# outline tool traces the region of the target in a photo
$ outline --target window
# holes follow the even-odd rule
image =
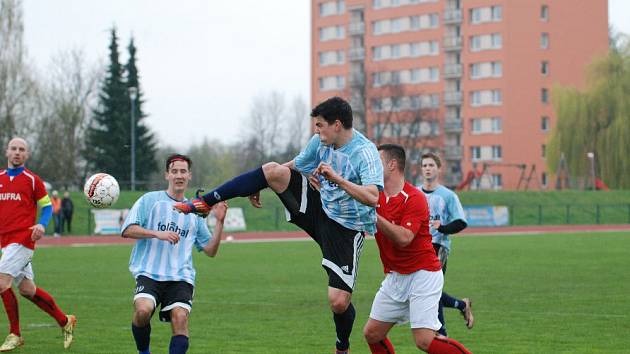
[[[502,188],[502,175],[500,174],[492,174],[492,183],[495,189],[500,189]]]
[[[549,10],[547,5],[542,5],[540,11],[540,19],[543,21],[548,21],[549,17]]]
[[[543,187],[547,187],[547,176],[546,172],[542,172],[541,177],[541,183]]]
[[[495,159],[501,159],[502,157],[502,150],[500,145],[493,145],[492,148],[492,158]]]
[[[502,63],[500,62],[492,62],[492,76],[495,77],[501,77],[502,75]]]
[[[471,146],[471,156],[472,160],[477,160],[481,159],[481,147],[477,146]]]
[[[501,21],[502,17],[502,10],[501,6],[493,6],[492,8],[491,6],[492,17],[492,21],[499,22],[497,21]]]
[[[541,129],[543,132],[547,132],[549,129],[549,118],[548,116],[545,116],[541,117]]]
[[[343,0],[339,0],[337,1],[332,1],[324,2],[319,4],[319,14],[322,18],[323,17],[331,15],[336,15],[343,14],[343,13],[345,9],[344,1]]]
[[[502,121],[500,117],[493,117],[492,119],[491,117],[492,131],[492,132],[496,132],[495,133],[503,131],[502,130]]]
[[[474,52],[479,51],[485,50],[502,49],[502,37],[500,33],[493,33],[495,34],[476,35],[470,37],[470,50]]]
[[[549,46],[549,34],[547,33],[542,33],[540,39],[540,44],[542,49],[547,49]]]
[[[545,76],[547,76],[549,73],[549,62],[547,61],[542,61],[541,64],[541,74]]]
[[[482,132],[482,128],[481,119],[471,119],[471,125],[472,133],[480,133]]]
[[[541,102],[545,104],[549,103],[549,94],[548,89],[544,88],[542,89],[541,90]]]
[[[492,93],[492,103],[495,104],[501,104],[502,102],[502,94],[501,90],[493,90]]]
[[[546,158],[546,145],[544,144],[542,144],[541,148],[541,152],[542,158]]]
[[[470,19],[471,24],[478,24],[490,22],[500,22],[502,19],[502,6],[492,6],[490,7],[482,7],[474,8],[470,9],[469,13]]]

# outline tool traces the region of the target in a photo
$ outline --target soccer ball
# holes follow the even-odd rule
[[[114,204],[118,199],[120,190],[118,183],[114,177],[105,173],[97,173],[88,178],[84,186],[84,194],[88,202],[95,208],[107,208]]]

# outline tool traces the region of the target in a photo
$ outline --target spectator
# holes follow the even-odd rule
[[[71,225],[73,213],[73,209],[74,207],[68,191],[65,191],[61,203],[61,233],[63,233],[65,228],[67,228],[67,232],[71,234]]]
[[[60,237],[62,223],[61,218],[61,200],[57,190],[53,190],[51,200],[52,205],[53,209],[54,233],[54,237]]]

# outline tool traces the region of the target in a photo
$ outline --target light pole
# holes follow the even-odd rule
[[[135,192],[135,169],[136,165],[135,156],[136,141],[135,136],[135,128],[136,124],[135,120],[136,108],[136,101],[138,94],[138,89],[135,87],[129,87],[128,90],[129,95],[131,104],[131,110],[130,114],[131,118],[130,128],[131,142],[131,172],[130,177],[131,181],[131,190]]]
[[[595,167],[594,154],[593,152],[589,152],[588,151],[587,156],[590,162],[590,171],[592,183],[592,190],[595,190],[596,188],[595,173]]]

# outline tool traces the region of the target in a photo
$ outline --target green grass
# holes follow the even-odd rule
[[[518,236],[459,237],[453,240],[454,251],[450,257],[445,290],[458,297],[468,296],[474,300],[475,328],[467,330],[460,315],[452,310],[446,312],[449,334],[466,345],[475,353],[627,353],[630,346],[630,301],[630,272],[630,233],[594,233],[590,234],[553,234]],[[211,259],[201,254],[194,256],[198,274],[193,311],[191,315],[191,345],[189,353],[328,353],[333,349],[334,331],[326,299],[326,276],[320,265],[320,253],[314,242],[224,243],[217,258]],[[20,297],[22,327],[26,345],[15,353],[133,353],[135,348],[130,329],[134,283],[127,269],[130,245],[86,248],[42,248],[37,250],[33,261],[38,285],[50,292],[64,310],[77,315],[76,341],[70,350],[63,352],[60,332],[49,317],[27,301]],[[357,288],[353,300],[357,310],[357,318],[351,340],[354,354],[369,353],[361,334],[374,295],[383,277],[375,241],[365,243]],[[153,353],[166,353],[170,335],[170,326],[153,319]],[[408,326],[396,326],[390,336],[399,353],[415,353]],[[6,328],[6,317],[1,315],[0,327]]]
[[[512,225],[528,225],[593,224],[609,224],[630,223],[630,191],[595,192],[591,191],[507,192],[480,192],[464,191],[458,193],[463,205],[505,205],[510,207]],[[243,208],[247,226],[247,231],[292,231],[298,229],[293,225],[285,222],[284,209],[278,198],[268,190],[262,192],[263,209],[256,209],[251,206],[246,198],[237,198],[230,201],[230,206]],[[82,235],[91,234],[93,229],[88,227],[89,206],[80,192],[72,192],[71,196],[74,202],[75,210],[73,225],[73,234]],[[144,192],[123,191],[114,208],[130,208],[133,204]],[[48,234],[52,234],[52,221],[48,229]],[[191,191],[188,195],[192,196],[195,192]],[[599,204],[599,218],[597,211]]]

